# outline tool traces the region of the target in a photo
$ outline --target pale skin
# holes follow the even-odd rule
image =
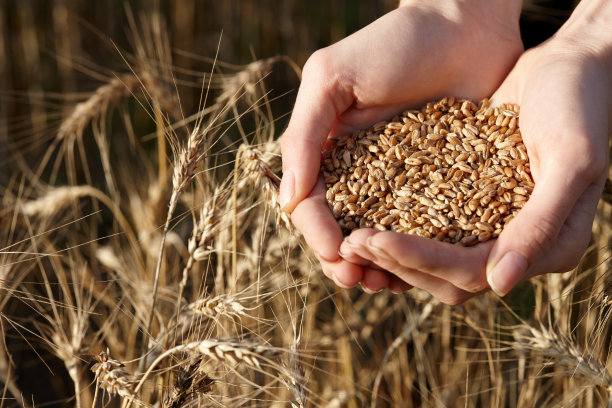
[[[536,275],[570,270],[578,263],[588,243],[594,214],[608,168],[608,121],[612,96],[612,35],[612,3],[604,0],[583,0],[570,19],[553,38],[536,48],[523,53],[518,24],[521,2],[514,0],[449,0],[433,2],[422,1],[402,1],[402,6],[349,37],[314,54],[304,68],[303,79],[289,125],[282,138],[283,170],[280,201],[321,262],[323,273],[341,287],[351,287],[359,283],[366,292],[376,292],[385,288],[398,293],[416,287],[426,290],[443,302],[456,305],[490,288],[502,296],[518,283]],[[476,100],[493,95],[494,103],[508,102],[521,105],[520,125],[529,156],[536,186],[527,204],[496,240],[466,248],[399,233],[359,229],[343,240],[342,234],[325,201],[325,187],[318,176],[321,151],[329,136],[365,127],[410,107],[415,107],[447,95],[466,97]]]

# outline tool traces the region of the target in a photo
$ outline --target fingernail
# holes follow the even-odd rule
[[[345,245],[346,245],[351,248],[356,249],[362,249],[363,247],[362,245],[354,244],[350,242],[349,243],[348,237],[345,237],[343,241]]]
[[[389,256],[382,250],[371,243],[372,236],[366,239],[366,246],[368,250],[369,250],[375,255],[378,257],[385,258],[389,258]]]
[[[321,261],[325,262],[329,264],[334,264],[339,262],[342,258],[338,257],[338,258],[334,260],[330,260],[330,259],[324,256],[317,252],[315,252],[316,257]]]
[[[362,291],[370,295],[377,293],[377,291],[374,291],[370,289],[362,283],[360,283],[360,285],[362,289]]]
[[[332,278],[332,279],[336,285],[342,288],[346,289],[350,289],[352,287],[345,284],[340,281],[335,273],[333,273]]]
[[[279,189],[279,203],[283,211],[288,211],[288,206],[292,200],[294,196],[295,192],[295,180],[293,172],[291,170],[287,170],[283,175]]]
[[[486,272],[488,284],[495,293],[500,296],[505,296],[512,288],[518,282],[524,277],[528,266],[527,260],[520,254],[511,250],[506,253],[494,266],[488,267]]]
[[[394,294],[401,294],[404,292],[403,288],[397,286],[392,283],[390,283],[388,287],[389,291],[393,293]]]

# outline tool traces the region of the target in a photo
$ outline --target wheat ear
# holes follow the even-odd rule
[[[125,365],[119,361],[114,359],[109,356],[109,349],[98,354],[95,358],[97,362],[92,366],[91,371],[94,372],[97,388],[101,388],[108,392],[111,396],[119,395],[123,397],[130,397],[131,399],[135,397],[134,382],[129,379],[129,373],[122,369]],[[97,394],[94,399],[92,408],[95,407]]]

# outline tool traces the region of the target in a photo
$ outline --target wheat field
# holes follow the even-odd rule
[[[393,7],[394,2],[317,2],[318,8],[296,0],[204,2],[194,0],[137,2],[7,1],[0,4],[0,292],[0,407],[524,407],[612,407],[612,252],[612,188],[603,193],[593,227],[591,244],[577,269],[563,274],[542,276],[522,284],[502,299],[489,292],[457,307],[444,305],[417,289],[398,295],[385,291],[370,296],[359,289],[340,290],[324,277],[316,260],[277,203],[281,159],[278,139],[287,121],[299,82],[301,65],[313,50],[339,39]]]

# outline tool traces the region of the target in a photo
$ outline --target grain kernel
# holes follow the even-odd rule
[[[519,127],[518,108],[512,104],[493,109],[485,99],[477,106],[473,102],[449,97],[418,110],[404,112],[388,121],[379,122],[369,129],[341,136],[332,150],[324,153],[321,165],[323,178],[327,186],[326,199],[345,234],[356,228],[372,227],[382,230],[391,230],[463,245],[472,245],[498,236],[506,224],[526,202],[534,186],[530,172],[527,151],[522,141]]]

